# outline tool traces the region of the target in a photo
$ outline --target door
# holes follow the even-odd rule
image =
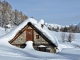
[[[29,41],[33,41],[34,39],[34,33],[33,29],[27,29],[26,32],[26,40]]]

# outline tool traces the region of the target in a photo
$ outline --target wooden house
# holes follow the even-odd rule
[[[27,26],[25,26],[17,33],[13,39],[9,41],[9,43],[20,48],[26,48],[23,46],[27,46],[25,43],[28,41],[33,41],[33,46],[35,50],[47,52],[54,52],[55,54],[57,46],[47,37],[44,35],[46,34],[44,34],[36,27],[30,22],[29,22],[25,25]],[[42,25],[41,24],[41,26],[42,26]]]

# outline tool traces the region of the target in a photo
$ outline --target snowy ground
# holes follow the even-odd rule
[[[26,51],[18,49],[14,49],[6,46],[0,46],[0,58],[3,60],[10,60],[8,59],[15,60],[27,60],[25,59],[30,60],[79,60],[80,58],[80,49],[68,48],[64,48],[61,50],[63,51],[56,54],[50,53],[40,52],[33,49],[28,49],[30,50],[26,49]]]
[[[0,56],[1,60],[11,60],[9,59],[14,60],[80,60],[80,36],[79,38],[80,34],[80,33],[75,33],[75,40],[74,41],[70,43],[71,42],[67,42],[63,43],[61,39],[61,32],[49,32],[55,35],[58,39],[59,40],[59,44],[62,48],[61,52],[59,52],[56,54],[52,53],[44,52],[37,51],[33,49],[32,42],[26,43],[30,46],[28,46],[24,49],[22,49],[12,46],[13,45],[8,46],[5,44],[1,44],[0,47]],[[0,28],[0,37],[4,36],[6,33],[4,28]],[[9,30],[8,31],[9,33]]]

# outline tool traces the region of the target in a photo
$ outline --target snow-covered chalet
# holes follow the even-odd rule
[[[33,46],[35,50],[37,50],[47,52],[52,52],[53,53],[54,52],[55,53],[57,48],[58,50],[59,48],[59,44],[57,39],[50,31],[50,29],[49,31],[45,25],[44,20],[40,20],[38,23],[35,19],[32,18],[30,18],[28,19],[22,23],[15,29],[13,31],[15,30],[16,32],[14,34],[13,39],[12,37],[9,41],[9,43],[20,48],[25,48],[26,45],[27,47],[26,42],[29,41],[33,41]]]

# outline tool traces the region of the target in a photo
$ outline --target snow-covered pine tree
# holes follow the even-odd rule
[[[26,15],[21,12],[19,12],[19,11],[15,9],[15,11],[13,11],[11,6],[8,2],[4,0],[5,1],[0,1],[0,26],[3,27],[7,27],[5,26],[9,24],[12,25],[18,25],[24,21],[24,20],[28,18]]]

